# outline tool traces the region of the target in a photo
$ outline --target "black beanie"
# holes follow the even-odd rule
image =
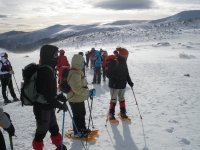
[[[55,62],[53,62],[54,60],[54,54],[57,53],[58,53],[58,47],[51,45],[45,45],[41,47],[40,52],[40,60],[41,64],[53,65],[51,64]]]

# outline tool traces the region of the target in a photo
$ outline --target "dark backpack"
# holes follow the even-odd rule
[[[71,87],[69,85],[67,81],[67,79],[70,69],[68,68],[64,68],[62,74],[62,79],[60,84],[59,87],[61,91],[67,94],[68,93],[71,91]]]
[[[115,55],[110,55],[106,57],[105,72],[107,77],[109,78],[117,75],[115,74],[119,63]]]
[[[36,102],[43,104],[47,104],[47,102],[44,97],[44,96],[37,92],[36,86],[37,76],[37,72],[39,68],[43,67],[47,67],[53,71],[53,69],[49,66],[46,65],[42,66],[38,65],[34,63],[31,63],[24,67],[24,69],[22,69],[22,73],[23,81],[24,81],[21,86],[21,90],[20,99],[22,103],[22,105],[31,106]]]

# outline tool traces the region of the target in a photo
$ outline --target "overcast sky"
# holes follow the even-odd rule
[[[13,30],[24,31],[30,31],[38,29],[43,28],[56,24],[86,24],[100,22],[109,22],[117,20],[152,20],[170,16],[182,11],[189,10],[200,10],[200,0],[55,0],[0,0],[0,33]]]

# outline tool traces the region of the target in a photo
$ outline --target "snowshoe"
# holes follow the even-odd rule
[[[67,150],[67,148],[63,143],[62,148],[62,150]],[[57,150],[61,150],[61,146],[57,148],[55,149]]]

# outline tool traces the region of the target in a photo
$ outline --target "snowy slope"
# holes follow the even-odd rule
[[[99,43],[103,43],[107,44],[115,42],[115,43],[122,44],[129,42],[147,41],[151,41],[155,39],[159,40],[165,38],[175,38],[181,34],[182,34],[182,30],[189,29],[199,29],[200,19],[200,10],[194,10],[190,11],[181,12],[173,16],[165,18],[152,21],[125,20],[117,21],[109,23],[100,23],[84,25],[56,25],[43,29],[31,32],[21,32],[13,31],[6,33],[0,34],[0,47],[14,52],[24,52],[32,51],[40,47],[41,45],[54,42],[58,42],[58,46],[59,44],[64,42],[69,47],[78,47],[94,45],[98,45]],[[162,32],[161,34],[157,34],[157,32]]]

